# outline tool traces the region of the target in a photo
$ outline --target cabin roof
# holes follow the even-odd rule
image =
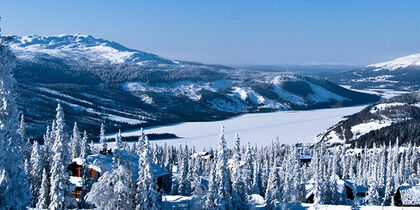
[[[93,169],[98,172],[103,173],[110,170],[112,165],[112,158],[115,156],[112,154],[108,155],[96,154],[94,155],[90,155],[85,159],[81,158],[77,158],[73,159],[73,163],[74,162],[81,166],[86,163],[89,168]],[[138,179],[138,163],[139,157],[138,155],[126,150],[120,150],[120,154],[121,158],[125,160],[129,160],[130,167],[133,171],[134,179]],[[151,167],[152,175],[155,179],[163,176],[169,174],[169,172],[153,163],[152,162]]]
[[[347,186],[351,188],[351,189],[356,191],[356,193],[366,193],[368,188],[364,181],[365,180],[359,179],[354,179],[356,180],[350,179],[345,179],[344,182]]]
[[[420,206],[420,185],[414,185],[402,184],[398,189],[400,192],[402,204],[408,206]]]

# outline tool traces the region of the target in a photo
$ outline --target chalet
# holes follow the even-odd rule
[[[76,199],[79,199],[82,189],[81,175],[82,165],[87,165],[90,173],[90,178],[98,178],[104,173],[111,170],[113,154],[111,152],[107,153],[103,154],[97,154],[88,156],[86,159],[80,158],[75,158],[71,164],[66,168],[71,172],[70,181],[76,186],[73,195]],[[170,191],[170,174],[169,172],[154,164],[152,164],[151,167],[153,177],[157,182],[159,190],[163,190],[166,192]],[[139,156],[131,152],[124,150],[119,151],[122,159],[129,160],[130,165],[133,171],[134,179],[137,180],[138,176],[138,162]]]
[[[300,165],[303,166],[309,166],[310,163],[312,159],[312,156],[309,154],[305,154],[303,155],[299,155],[298,158],[300,162]]]
[[[365,197],[368,187],[365,180],[361,179],[354,179],[356,180],[350,179],[346,179],[344,180],[344,184],[346,191],[346,195],[347,199],[353,200],[355,195],[358,197]]]
[[[367,190],[367,186],[364,181],[365,180],[356,180],[346,179],[344,180],[340,179],[337,175],[337,182],[336,182],[338,193],[345,195],[346,199],[350,200],[354,200],[354,194],[358,197],[365,197]],[[313,179],[312,179],[308,182],[307,182],[305,186],[306,190],[306,203],[313,203],[314,201],[314,191],[313,193],[315,183]]]
[[[414,185],[404,184],[400,186],[399,186],[394,197],[395,205],[398,206],[415,206],[420,207],[420,185]]]
[[[214,159],[214,155],[209,153],[209,152],[204,151],[202,152],[197,152],[191,155],[190,157],[192,158],[196,158],[200,157],[203,161],[213,160]]]

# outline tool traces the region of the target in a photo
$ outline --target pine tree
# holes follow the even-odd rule
[[[8,47],[3,44],[3,40],[0,43],[0,122],[0,153],[2,153],[0,156],[0,208],[11,209],[9,208],[19,209],[23,209],[30,204],[31,198],[31,193],[27,178],[24,169],[24,157],[22,153],[24,146],[22,137],[17,133],[19,126],[19,114],[15,100],[17,95],[14,91],[16,83],[12,75],[13,59]]]
[[[90,204],[95,206],[100,209],[121,209],[119,210],[128,209],[134,209],[135,205],[133,200],[135,192],[134,188],[134,184],[131,171],[127,169],[126,165],[120,163],[124,162],[117,158],[113,158],[113,166],[110,171],[105,172],[92,187],[85,197],[85,201]]]
[[[65,209],[76,206],[75,200],[72,196],[73,186],[69,181],[69,175],[66,170],[67,165],[71,162],[71,156],[69,152],[67,139],[64,130],[64,113],[62,108],[60,104],[58,104],[57,109],[55,132],[55,140],[51,150],[53,155],[51,169],[50,181],[51,185],[50,194],[51,201],[48,208],[55,209]]]
[[[26,128],[27,128],[26,124],[24,120],[24,114],[21,114],[20,119],[18,131],[17,131],[20,136],[22,139],[24,143],[24,145],[22,149],[23,157],[24,155],[24,160],[29,160],[32,149],[32,145],[31,145],[29,137],[27,140],[26,135]]]
[[[77,158],[81,156],[81,152],[80,137],[79,128],[78,130],[77,122],[74,123],[73,133],[70,140],[70,145],[72,156],[72,158]]]
[[[217,208],[216,199],[218,187],[218,184],[216,178],[216,166],[213,164],[210,169],[209,178],[209,185],[207,193],[205,199],[204,209],[215,209]]]
[[[105,137],[105,132],[104,125],[105,124],[101,123],[100,132],[100,141],[99,139],[101,146],[101,147],[100,151],[105,152],[103,151],[107,152],[105,151],[109,148],[108,147]]]
[[[270,171],[270,174],[268,179],[266,193],[265,192],[265,197],[267,205],[267,209],[276,209],[277,204],[278,203],[281,195],[280,188],[281,183],[280,182],[279,177],[279,173],[278,168],[276,163],[275,161]]]
[[[248,209],[247,197],[245,190],[245,184],[244,184],[240,166],[240,139],[237,133],[235,135],[235,146],[233,152],[233,165],[231,183],[232,181],[232,209],[237,209],[239,210],[244,209]]]
[[[50,201],[49,192],[49,181],[47,173],[47,172],[44,168],[42,175],[42,180],[41,185],[39,189],[37,200],[36,207],[40,209],[47,209],[49,205]]]
[[[38,176],[43,173],[44,165],[41,148],[38,143],[39,142],[35,141],[32,150],[30,158],[30,163],[32,170],[31,168],[30,175],[31,179],[30,183],[31,187],[30,188],[32,192],[33,195],[32,204],[35,205],[39,196],[39,190],[41,187],[42,181],[42,177]]]
[[[260,166],[258,159],[259,158],[255,158],[254,167],[255,165],[254,172],[252,182],[252,189],[251,194],[257,194],[261,195],[262,190],[261,192],[262,186],[261,188]],[[248,176],[244,174],[244,180],[246,180],[248,179],[245,179],[245,176]]]
[[[224,128],[222,125],[221,129],[221,133],[219,139],[219,143],[218,150],[216,158],[216,178],[218,185],[218,192],[216,196],[216,200],[215,201],[219,209],[232,209],[231,196],[231,191],[230,176],[229,169],[227,164],[228,158],[226,142],[224,135]]]
[[[179,178],[178,193],[179,191],[180,195],[190,195],[191,191],[190,185],[191,186],[190,180],[188,176],[189,167],[188,162],[189,157],[188,156],[188,147],[186,144],[182,153],[180,161]]]
[[[252,194],[252,180],[255,178],[253,177],[254,171],[254,155],[251,147],[248,141],[246,148],[245,155],[245,162],[243,170],[244,172],[244,176],[245,190],[247,194]]]
[[[152,209],[150,210],[160,209],[161,196],[158,191],[157,188],[156,180],[154,180],[153,175],[151,169],[151,155],[149,142],[146,136],[142,153],[139,159],[139,177],[137,181],[138,186],[136,194],[136,199],[138,202],[136,206],[136,210],[143,210]]]
[[[88,143],[88,138],[87,133],[88,132],[84,131],[82,139],[80,145],[80,149],[81,149],[80,153],[80,157],[83,157],[81,158],[86,159],[88,155],[90,155],[92,152],[89,144]]]
[[[82,208],[90,208],[90,206],[86,201],[86,197],[87,193],[91,191],[94,182],[95,183],[97,181],[97,177],[93,178],[90,177],[90,172],[87,164],[85,163],[82,167],[82,187],[82,191],[79,198],[79,207]]]

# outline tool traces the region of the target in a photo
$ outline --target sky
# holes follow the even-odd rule
[[[353,0],[349,1],[339,0],[215,0],[208,1],[200,0],[144,0],[118,0],[70,0],[42,0],[38,1],[28,0],[0,0],[0,12],[2,33],[18,35],[50,35],[78,33],[115,41],[129,48],[150,52],[167,58],[215,64],[237,65],[256,64],[332,64],[365,65],[420,52],[420,1],[411,0]]]

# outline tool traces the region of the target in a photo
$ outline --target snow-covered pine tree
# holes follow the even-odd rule
[[[257,157],[255,157],[254,164],[254,172],[252,182],[252,189],[251,194],[257,194],[262,195],[261,179],[260,164]],[[245,176],[248,176],[247,175],[244,175],[244,181],[248,179],[245,179]]]
[[[281,195],[280,188],[281,183],[280,182],[279,175],[279,171],[276,162],[274,162],[270,171],[270,174],[267,183],[267,188],[265,193],[265,197],[267,205],[267,209],[276,209],[277,203],[279,200]]]
[[[376,154],[374,153],[372,158],[370,170],[369,174],[368,185],[368,189],[366,199],[368,205],[379,205],[381,204],[381,200],[379,196],[378,188],[377,165]]]
[[[85,130],[83,134],[83,135],[80,145],[80,149],[81,149],[80,153],[80,157],[84,159],[86,159],[88,155],[91,155],[92,153],[90,146],[88,143],[88,136],[86,130]]]
[[[235,145],[233,151],[233,161],[232,176],[231,180],[232,184],[232,209],[236,209],[240,210],[244,209],[248,209],[247,196],[245,189],[245,184],[244,184],[240,166],[240,139],[238,134],[236,132],[235,137]]]
[[[114,188],[113,186],[115,182],[115,174],[111,171],[106,171],[98,180],[98,181],[93,184],[92,189],[86,194],[85,199],[88,204],[95,205],[95,207],[99,209],[110,210],[114,209],[115,203],[117,198],[114,193]]]
[[[64,130],[65,126],[64,113],[63,107],[59,104],[58,103],[56,110],[55,128],[54,132],[54,141],[53,146],[54,147],[58,140],[59,141],[60,141],[62,148],[61,152],[62,152],[63,163],[62,163],[66,168],[72,161],[72,157],[71,152],[69,146],[69,139],[67,135]],[[54,153],[54,148],[51,149]],[[53,156],[56,154],[52,154]]]
[[[101,145],[100,150],[101,152],[105,151],[106,153],[106,151],[108,148],[108,147],[105,137],[105,132],[104,125],[105,124],[101,123],[100,130],[100,134],[99,138],[100,138],[99,140]]]
[[[24,143],[24,145],[22,149],[23,157],[24,155],[24,160],[28,159],[29,160],[31,153],[32,149],[32,145],[29,138],[26,138],[26,130],[27,126],[24,119],[24,114],[21,114],[20,119],[18,131],[17,131],[18,133],[21,137]]]
[[[188,146],[186,145],[185,144],[184,149],[181,154],[180,163],[178,186],[178,191],[180,195],[185,195],[183,196],[190,195],[191,193],[191,184],[190,179],[188,176],[189,169],[188,160],[189,159],[188,154]]]
[[[150,148],[149,142],[147,137],[145,137],[145,140],[142,153],[139,159],[139,177],[137,181],[138,189],[137,187],[136,198],[137,202],[136,207],[137,210],[155,210],[160,209],[161,197],[157,187],[156,180],[154,180],[151,168],[152,164]]]
[[[202,161],[200,157],[194,157],[194,162],[193,160],[194,166],[193,164],[192,181],[192,194],[195,200],[198,200],[201,204],[202,198],[203,194],[204,196],[204,191],[203,189],[201,180],[202,180],[201,176],[200,163]]]
[[[44,164],[41,147],[39,145],[37,141],[34,141],[30,158],[31,171],[30,172],[31,182],[30,180],[31,190],[33,195],[32,202],[33,207],[37,202],[39,195],[39,189],[41,188],[42,180],[42,176],[38,176],[43,173],[44,168]]]
[[[86,201],[86,197],[87,193],[91,191],[94,182],[95,183],[97,181],[97,177],[93,178],[90,177],[90,172],[87,164],[85,162],[81,169],[82,183],[82,191],[79,198],[79,207],[82,208],[86,208],[86,209],[91,207]]]
[[[38,195],[37,199],[36,208],[41,209],[47,209],[49,205],[50,201],[49,190],[50,186],[48,177],[46,169],[43,169],[41,185],[39,189],[38,188],[39,192],[36,194]]]
[[[24,157],[22,153],[22,150],[24,146],[24,141],[17,132],[19,125],[19,113],[15,102],[16,94],[14,91],[16,82],[12,75],[12,69],[14,64],[13,59],[14,59],[8,47],[3,42],[1,35],[0,36],[0,118],[0,145],[1,149],[0,162],[0,208],[8,209],[12,208],[17,209],[23,209],[30,204],[31,198],[31,193],[27,178],[24,169]]]
[[[209,181],[209,185],[208,190],[205,197],[205,202],[203,208],[206,209],[210,210],[215,209],[217,208],[216,199],[218,188],[218,184],[216,178],[216,166],[217,165],[213,164],[210,166]]]
[[[73,132],[70,139],[70,147],[72,155],[72,158],[76,158],[80,157],[81,153],[80,136],[79,130],[77,124],[77,122],[74,123]]]
[[[72,196],[73,186],[69,180],[69,175],[66,170],[65,158],[64,135],[61,129],[62,122],[57,122],[56,138],[53,146],[52,151],[54,155],[52,159],[53,160],[51,168],[51,185],[50,194],[51,202],[49,205],[49,209],[65,209],[73,207],[73,209],[76,205],[75,199]],[[58,107],[58,113],[60,113],[59,109]]]
[[[216,158],[216,178],[218,186],[218,192],[216,196],[216,200],[215,201],[219,209],[232,209],[231,197],[231,193],[230,174],[229,169],[227,164],[228,160],[228,157],[226,141],[224,135],[224,128],[225,127],[221,126],[221,133],[219,137],[218,151]]]
[[[255,178],[253,177],[254,171],[254,160],[255,156],[249,142],[248,141],[245,151],[245,156],[244,160],[245,162],[243,168],[242,167],[243,172],[243,176],[245,187],[246,194],[252,194],[253,189],[252,188],[252,180]]]
[[[120,164],[113,173],[115,174],[114,190],[114,194],[116,197],[116,201],[115,205],[113,209],[124,210],[129,209],[133,209],[135,208],[135,204],[133,200],[134,197],[136,192],[134,187],[132,174],[127,168],[124,164]]]

